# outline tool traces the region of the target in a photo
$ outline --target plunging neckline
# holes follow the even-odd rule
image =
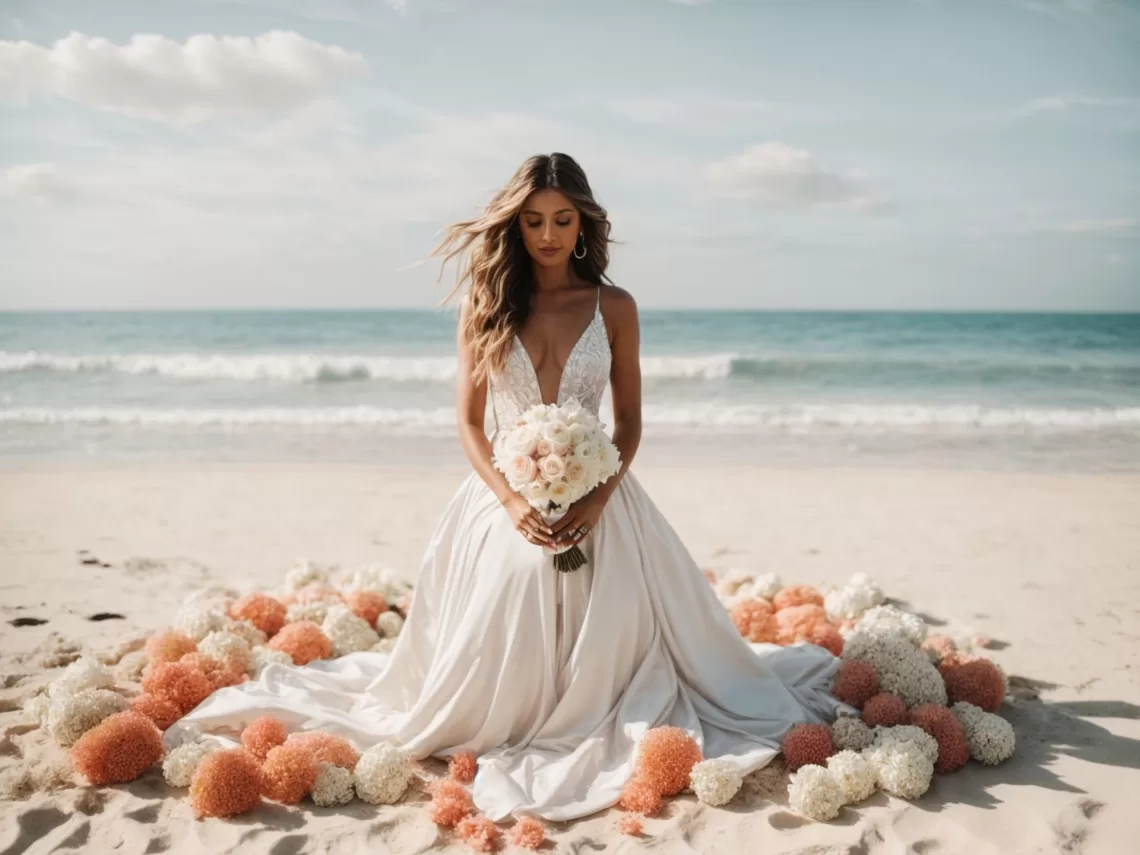
[[[554,401],[549,403],[545,401],[538,372],[528,350],[516,331],[514,339],[530,368],[530,373],[534,379],[539,401],[545,406],[556,406],[560,404],[563,383],[567,368],[570,364],[578,348],[595,324],[600,314],[600,298],[601,286],[596,286],[597,296],[595,310],[589,322],[576,339],[561,369],[556,390],[556,396]]]

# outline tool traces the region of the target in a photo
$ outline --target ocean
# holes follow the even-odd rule
[[[1140,314],[1038,314],[708,311],[641,311],[645,447],[656,459],[735,460],[776,465],[940,465],[995,468],[1115,470],[1140,468]],[[0,459],[10,463],[75,460],[121,462],[163,459],[430,463],[463,460],[454,438],[454,314],[440,311],[333,310],[321,311],[0,312]]]

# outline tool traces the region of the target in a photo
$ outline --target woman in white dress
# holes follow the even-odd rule
[[[479,218],[452,226],[437,253],[468,258],[456,290],[466,284],[457,328],[459,437],[474,470],[458,488],[427,547],[405,626],[392,653],[364,652],[301,667],[269,665],[257,680],[218,691],[166,732],[169,746],[206,733],[231,744],[245,725],[260,715],[273,714],[294,730],[311,729],[343,735],[361,749],[385,740],[395,742],[416,758],[474,752],[479,758],[473,793],[477,807],[495,821],[524,814],[565,821],[613,806],[633,772],[637,742],[651,726],[676,725],[697,739],[706,758],[727,757],[745,773],[763,766],[778,752],[781,738],[796,722],[830,721],[843,706],[828,693],[839,660],[817,645],[752,645],[743,640],[692,556],[630,471],[642,431],[638,316],[633,297],[606,281],[610,225],[577,162],[564,154],[528,158]],[[564,519],[549,528],[490,463],[496,437],[530,406],[576,399],[597,415],[607,384],[612,389],[613,438],[622,458],[622,471],[574,505]],[[589,562],[576,572],[558,573],[542,544],[577,542]],[[496,430],[488,440],[483,419],[489,396]]]

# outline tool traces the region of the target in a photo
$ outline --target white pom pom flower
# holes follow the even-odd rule
[[[293,665],[293,660],[289,654],[263,645],[259,645],[251,649],[249,673],[253,678],[258,678],[267,666],[274,663],[285,665]]]
[[[844,803],[844,794],[842,788],[824,767],[812,764],[801,766],[791,777],[788,788],[789,803],[792,809],[808,818],[818,821],[829,821],[838,815]]]
[[[60,676],[53,680],[49,687],[49,695],[54,697],[57,693],[73,694],[90,689],[108,689],[114,686],[114,676],[108,667],[88,656],[83,656],[66,667]]]
[[[294,592],[310,584],[328,583],[328,574],[326,570],[306,558],[298,558],[290,568],[286,571],[284,585],[286,592]]]
[[[268,637],[266,633],[256,627],[254,624],[247,620],[231,621],[228,630],[228,631],[244,639],[250,648],[267,643]]]
[[[320,762],[319,767],[320,771],[310,791],[311,798],[318,806],[325,807],[344,805],[352,801],[355,796],[355,779],[352,771],[328,762]]]
[[[836,589],[825,594],[824,603],[828,615],[834,620],[853,620],[858,618],[870,609],[883,603],[885,598],[884,593],[880,587],[864,573],[855,573],[842,588]]]
[[[775,573],[769,572],[755,577],[749,585],[749,592],[751,596],[759,597],[771,600],[784,586],[779,575]]]
[[[859,718],[851,716],[840,716],[831,726],[833,744],[840,750],[847,750],[860,751],[872,744],[873,736],[871,729]]]
[[[959,701],[952,706],[951,710],[958,719],[964,730],[970,755],[974,759],[986,765],[995,765],[1009,758],[1014,753],[1016,745],[1016,736],[1011,724],[999,715],[987,712],[972,704]]]
[[[368,650],[380,640],[380,636],[366,621],[355,614],[345,605],[335,605],[330,608],[321,626],[322,630],[332,643],[334,656],[339,657],[350,653]]]
[[[323,623],[331,607],[340,603],[331,600],[327,601],[322,600],[317,602],[292,604],[287,607],[286,622],[291,623],[302,621],[310,621],[319,625]]]
[[[229,619],[220,608],[203,606],[187,601],[176,614],[172,624],[173,628],[184,633],[197,643],[211,633],[226,630],[229,624]]]
[[[937,762],[938,752],[937,741],[920,727],[909,725],[899,725],[890,727],[879,726],[874,728],[872,746],[881,746],[891,743],[914,742],[932,764]]]
[[[358,796],[363,800],[372,804],[392,804],[398,801],[405,792],[412,776],[412,769],[408,757],[397,746],[382,743],[367,749],[361,756],[355,768],[355,786]]]
[[[48,694],[43,692],[33,696],[26,701],[23,707],[24,718],[29,723],[43,728],[46,723],[51,704],[51,700]]]
[[[397,638],[382,638],[379,642],[370,649],[374,652],[391,653],[394,649],[398,640]]]
[[[227,630],[212,631],[198,642],[198,652],[224,664],[232,658],[238,662],[243,670],[248,670],[250,662],[251,649],[249,643],[241,636]]]
[[[412,586],[398,576],[395,570],[384,565],[374,563],[361,566],[343,575],[339,581],[343,591],[371,591],[383,596],[391,603],[411,594]]]
[[[170,751],[164,759],[162,764],[164,780],[171,786],[178,787],[189,787],[194,774],[202,760],[208,755],[220,747],[217,743],[204,741],[192,741],[183,744]]]
[[[929,789],[935,767],[920,745],[913,741],[889,741],[877,746],[873,745],[862,752],[863,756],[873,766],[880,786],[887,792],[900,798],[911,799],[921,796]]]
[[[111,715],[127,709],[129,705],[127,699],[115,692],[104,689],[86,689],[72,694],[61,691],[52,696],[46,720],[46,728],[51,737],[61,746],[71,746],[85,733]]]
[[[926,654],[905,635],[898,632],[881,633],[876,630],[857,627],[846,639],[842,655],[843,660],[862,659],[872,665],[878,675],[881,691],[898,695],[908,707],[928,703],[946,706],[947,700],[945,684],[941,676]]]
[[[927,626],[922,619],[891,605],[879,605],[868,610],[860,618],[855,628],[869,634],[883,637],[901,635],[907,638],[915,646],[921,645],[927,634]]]
[[[877,774],[871,763],[858,752],[851,750],[843,750],[828,758],[826,768],[843,792],[845,804],[854,804],[862,801],[872,795],[877,786]]]
[[[746,570],[739,568],[732,568],[718,578],[715,590],[720,598],[732,598],[738,595],[741,588],[752,582],[753,574]]]
[[[396,638],[402,630],[404,623],[404,619],[395,611],[390,610],[384,612],[379,615],[376,621],[376,629],[382,638]]]
[[[729,803],[741,788],[743,779],[741,774],[734,764],[724,759],[711,759],[699,762],[694,765],[690,773],[690,786],[700,801],[711,806],[720,806]]]

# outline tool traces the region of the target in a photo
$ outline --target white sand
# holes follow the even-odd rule
[[[547,828],[556,851],[699,853],[1131,853],[1140,836],[1140,476],[853,470],[716,472],[706,491],[707,472],[638,466],[640,477],[704,566],[778,571],[786,582],[825,585],[864,570],[912,608],[952,630],[986,634],[1000,643],[990,654],[1010,672],[1016,695],[1001,710],[1018,733],[1018,753],[1004,765],[938,776],[929,794],[911,804],[879,794],[828,824],[806,822],[785,808],[778,768],[762,774],[726,809],[703,808],[689,795],[673,801],[662,817],[647,820],[641,842],[616,833],[616,811]],[[19,720],[22,701],[53,675],[35,649],[65,643],[101,652],[167,624],[185,594],[211,583],[245,589],[278,582],[285,568],[300,556],[345,567],[371,560],[394,564],[414,579],[423,546],[463,470],[349,466],[187,466],[112,468],[39,466],[0,474],[0,777],[29,772],[29,785],[45,787],[65,754]],[[193,821],[185,791],[169,790],[155,771],[128,786],[91,790],[76,786],[0,802],[0,855],[61,851],[141,853],[465,851],[463,845],[436,831],[416,796],[411,803],[379,809],[357,802],[342,810],[268,805],[234,821]],[[96,612],[120,612],[124,620],[89,621]],[[9,622],[29,617],[48,620],[44,625],[15,627]],[[82,564],[80,550],[87,550],[99,564]]]

